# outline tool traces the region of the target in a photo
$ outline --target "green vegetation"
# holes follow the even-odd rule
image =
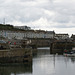
[[[5,24],[4,26],[4,24],[0,24],[0,30],[10,30],[14,31],[12,30],[16,31],[14,30],[18,31],[21,30],[19,31],[24,31],[24,30],[16,28],[14,28],[14,26],[9,24]]]
[[[0,24],[0,30],[2,30],[13,29],[13,26],[11,25],[6,25]]]

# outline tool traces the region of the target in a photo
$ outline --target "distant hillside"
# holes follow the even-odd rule
[[[24,31],[22,29],[14,28],[14,26],[9,24],[3,25],[5,24],[0,24],[0,30],[19,30],[17,31],[21,30]]]

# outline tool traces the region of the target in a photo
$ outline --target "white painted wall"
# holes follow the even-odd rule
[[[54,36],[54,34],[48,32],[48,34],[46,30],[46,32],[43,32],[39,31],[41,32],[30,31],[26,32],[22,31],[7,31],[3,30],[5,31],[0,31],[0,36],[7,37],[9,39],[15,38],[18,39],[23,39],[24,37],[27,38],[53,38]]]

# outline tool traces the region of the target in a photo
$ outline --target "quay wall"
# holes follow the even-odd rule
[[[49,47],[51,42],[53,39],[47,38],[48,39],[42,38],[38,39],[31,39],[32,42],[31,45],[36,45],[38,47]]]
[[[7,63],[12,62],[10,63],[15,62],[19,62],[30,61],[28,62],[32,61],[32,50],[28,49],[12,49],[10,50],[0,50],[0,63]]]
[[[69,51],[72,50],[72,47],[75,47],[75,44],[72,42],[63,42],[59,41],[61,42],[55,42],[51,43],[50,48],[50,53],[53,54],[59,53],[57,54],[63,54],[63,53],[65,49]]]

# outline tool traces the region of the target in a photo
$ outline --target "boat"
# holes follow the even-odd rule
[[[65,49],[63,54],[64,56],[75,57],[75,48],[74,46],[71,50],[67,50]]]

